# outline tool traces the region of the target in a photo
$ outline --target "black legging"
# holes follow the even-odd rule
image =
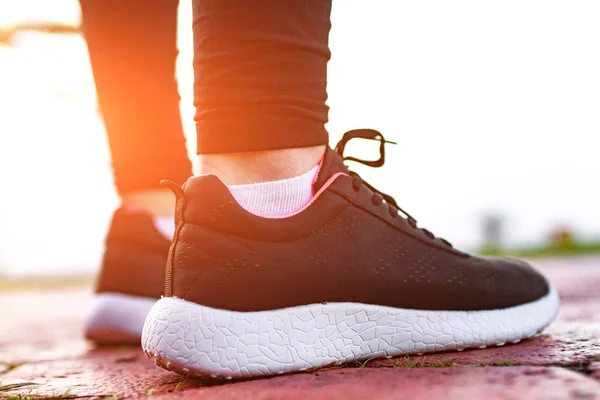
[[[326,66],[330,55],[328,47],[331,0],[193,0],[194,64],[195,77],[194,90],[199,154],[241,152],[313,146],[328,143],[328,136],[324,126],[327,121]],[[170,179],[181,183],[191,175],[191,166],[187,156],[178,105],[179,99],[175,78],[177,0],[81,0],[83,29],[88,45],[100,105],[104,118],[111,151],[116,187],[121,194],[132,191],[157,188],[160,179]]]

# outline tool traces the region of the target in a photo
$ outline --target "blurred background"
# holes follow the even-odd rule
[[[398,145],[387,148],[387,163],[382,169],[354,168],[369,182],[392,196],[424,226],[463,249],[530,256],[600,252],[600,3],[596,1],[511,0],[500,2],[458,1],[334,0],[330,41],[333,56],[329,66],[330,133],[333,145],[348,128],[375,127]],[[111,213],[119,205],[111,177],[110,157],[98,109],[85,41],[79,33],[80,13],[77,0],[0,0],[0,278],[91,276],[97,270]],[[195,148],[192,95],[191,1],[180,3],[178,78],[181,96],[181,108],[191,156]],[[350,145],[348,151],[360,157],[369,157],[372,149]]]

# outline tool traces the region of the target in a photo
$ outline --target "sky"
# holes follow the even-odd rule
[[[472,249],[481,244],[482,217],[492,214],[504,217],[507,245],[542,243],[553,229],[564,224],[584,239],[600,238],[600,51],[600,3],[593,1],[512,0],[500,2],[458,1],[334,0],[330,41],[332,52],[328,73],[331,141],[334,145],[344,131],[360,127],[373,127],[398,144],[388,148],[385,168],[354,167],[369,183],[394,196],[399,204],[418,219],[421,225],[463,248]],[[97,107],[85,42],[78,35],[46,35],[30,33],[20,35],[12,47],[0,46],[0,273],[15,276],[93,273],[98,267],[105,231],[118,199],[113,188],[108,149]],[[0,0],[0,28],[20,22],[45,21],[79,23],[78,3],[72,0]],[[191,156],[195,147],[192,99],[192,50],[190,1],[180,1],[178,79],[182,98],[181,108]],[[367,145],[349,145],[347,150],[361,157],[377,156]]]

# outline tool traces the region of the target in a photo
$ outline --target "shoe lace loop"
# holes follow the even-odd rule
[[[372,129],[354,129],[346,132],[336,146],[335,150],[344,161],[352,161],[360,163],[367,166],[377,168],[383,166],[385,161],[385,143],[396,144],[395,142],[386,140],[379,131]],[[417,220],[399,206],[393,197],[378,190],[366,182],[355,172],[349,171],[353,180],[352,185],[354,190],[358,191],[363,184],[373,192],[372,201],[374,205],[379,205],[385,202],[387,204],[390,215],[394,218],[398,216],[399,211],[405,216],[408,223],[413,229],[420,230],[426,234],[431,240],[438,239],[450,247],[453,247],[451,243],[444,239],[435,237],[433,233],[426,229],[418,227]],[[364,160],[349,156],[344,156],[345,145],[354,138],[372,140],[376,140],[380,142],[379,150],[380,156],[378,160]]]

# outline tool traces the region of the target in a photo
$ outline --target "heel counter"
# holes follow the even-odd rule
[[[179,232],[177,244],[172,247],[171,261],[172,275],[172,296],[198,303],[205,303],[218,296],[220,290],[227,290],[226,282],[232,278],[240,268],[246,267],[247,261],[254,254],[248,247],[235,238],[222,234],[192,222],[184,222]]]

